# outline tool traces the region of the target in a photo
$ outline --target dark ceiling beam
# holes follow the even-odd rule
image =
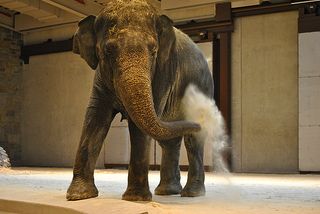
[[[302,2],[288,3],[284,3],[265,5],[259,5],[236,8],[233,8],[232,11],[232,16],[235,17],[249,16],[267,14],[279,12],[283,12],[297,10],[302,7],[311,3],[307,1],[300,1]]]
[[[299,18],[299,25],[298,30],[299,28],[299,33],[303,33],[310,32],[320,31],[320,16],[310,16],[308,17],[303,17]]]
[[[299,12],[298,29],[299,33],[303,33],[310,32],[320,31],[320,1],[312,4],[306,5],[305,6],[300,8]]]
[[[186,24],[180,25],[176,25],[177,28],[188,34],[193,34],[191,33],[202,31],[204,30],[214,32],[216,33],[233,31],[233,23],[230,21],[222,22],[218,22],[214,20],[210,21],[200,22],[199,23],[195,22],[193,22]]]
[[[21,50],[21,54],[20,58],[25,61],[23,62],[26,64],[30,63],[29,62],[29,57],[31,56],[48,54],[55,53],[70,51],[72,50],[73,43],[72,39],[67,39],[69,40],[55,41],[54,42],[50,41],[44,43],[31,45],[23,46]]]

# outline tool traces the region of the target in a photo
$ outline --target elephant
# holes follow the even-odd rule
[[[202,129],[199,123],[186,120],[182,111],[181,101],[188,85],[193,84],[206,96],[213,99],[213,79],[204,56],[195,43],[185,34],[173,26],[173,20],[162,14],[146,0],[115,0],[108,3],[98,16],[91,15],[78,22],[78,28],[73,37],[73,52],[80,55],[95,72],[92,92],[88,106],[73,170],[73,178],[66,195],[67,200],[80,200],[98,196],[98,191],[94,183],[94,172],[95,164],[111,123],[117,113],[121,113],[123,118],[128,120],[131,146],[127,188],[122,196],[122,200],[137,201],[147,201],[152,200],[152,195],[149,189],[148,176],[150,143],[152,138],[158,141],[162,149],[160,172],[160,182],[154,193],[158,195],[167,195],[180,194],[184,197],[190,197],[201,196],[205,194],[205,187],[204,182],[205,176],[203,162],[204,144],[195,134]],[[185,142],[189,164],[187,183],[183,189],[180,183],[179,158],[181,142],[183,137]]]

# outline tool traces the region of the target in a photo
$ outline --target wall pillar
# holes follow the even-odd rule
[[[6,150],[13,166],[19,165],[21,160],[21,139],[20,135],[21,133],[20,122],[21,114],[20,116],[21,105],[22,77],[23,65],[20,59],[20,54],[22,42],[22,36],[21,34],[5,28],[0,27],[0,146]]]

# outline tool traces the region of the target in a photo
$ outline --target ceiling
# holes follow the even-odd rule
[[[52,26],[77,22],[88,15],[98,14],[99,12],[109,0],[0,0],[0,25],[8,27],[21,32]],[[214,3],[226,1],[228,0],[186,0],[182,1],[164,0],[160,1],[156,0],[149,0],[157,7],[163,9],[161,10],[176,22],[193,19],[195,20],[209,18],[214,16]],[[247,4],[259,4],[262,0],[232,0],[233,6],[240,2],[247,2]]]
[[[0,0],[0,26],[7,27],[20,32],[27,32],[31,30],[74,23],[89,15],[95,15],[99,13],[109,0]],[[193,20],[202,20],[215,17],[215,4],[221,2],[231,2],[233,8],[260,4],[265,1],[268,1],[272,3],[289,2],[291,0],[160,0],[148,0],[177,23]]]
[[[16,29],[17,30],[24,30],[60,24],[63,23],[74,22],[88,15],[96,14],[102,9],[104,1],[84,0],[0,0],[0,22],[3,24]]]
[[[0,0],[0,26],[5,27],[23,34],[24,45],[38,44],[49,41],[60,41],[72,38],[78,24],[79,20],[89,15],[97,15],[110,0]],[[185,23],[192,20],[201,21],[214,18],[215,14],[215,5],[220,2],[231,2],[232,8],[245,6],[258,5],[265,1],[269,1],[273,3],[287,2],[291,0],[160,0],[148,0],[168,16],[176,23]]]

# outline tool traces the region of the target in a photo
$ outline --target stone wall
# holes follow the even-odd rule
[[[20,125],[20,116],[21,102],[22,78],[23,64],[21,60],[19,59],[22,42],[22,35],[18,33],[2,27],[0,27],[0,146],[6,150],[13,166],[19,165],[21,160],[21,141],[20,136],[21,132]]]

